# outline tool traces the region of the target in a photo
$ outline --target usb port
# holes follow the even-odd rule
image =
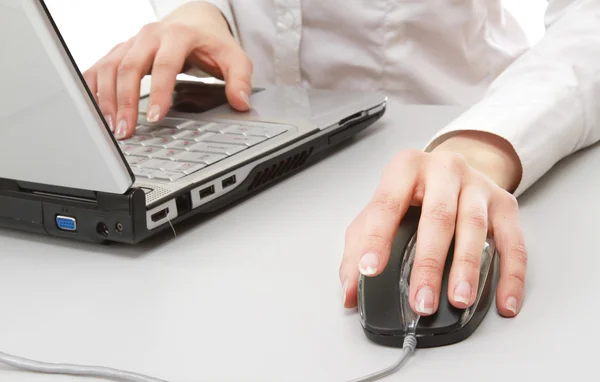
[[[227,178],[222,181],[222,185],[223,189],[224,189],[235,184],[236,182],[236,177],[237,176],[233,175]]]
[[[73,232],[77,230],[77,223],[75,218],[67,216],[57,215],[56,218],[56,223],[58,228],[63,231],[68,231]]]
[[[215,193],[215,190],[214,185],[212,185],[208,187],[203,189],[199,192],[200,198],[201,199],[207,198]]]
[[[157,222],[167,217],[169,212],[169,208],[166,208],[156,213],[151,216],[151,220],[154,222]]]

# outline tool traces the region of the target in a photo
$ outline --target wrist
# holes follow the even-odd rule
[[[522,166],[519,157],[510,143],[504,139],[491,133],[475,131],[464,131],[450,137],[438,145],[433,151],[442,151],[442,150],[455,152],[465,158],[469,166],[481,172],[492,180],[500,187],[511,193],[515,191],[521,181],[522,173]]]
[[[164,21],[169,22],[178,22],[191,27],[196,27],[205,23],[199,23],[199,20],[203,21],[210,20],[211,25],[210,26],[230,33],[230,28],[229,23],[219,8],[215,5],[207,1],[201,0],[197,0],[195,1],[190,1],[176,9],[164,18]]]

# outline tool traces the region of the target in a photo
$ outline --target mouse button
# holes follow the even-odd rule
[[[378,276],[374,277],[365,277],[361,275],[359,279],[358,291],[359,295],[359,313],[362,326],[366,329],[374,333],[392,335],[396,333],[401,334],[403,326],[401,320],[399,297],[399,292],[396,286],[396,274],[398,271],[398,266],[388,266],[385,271]]]
[[[461,318],[461,326],[467,325],[477,313],[478,311],[485,312],[488,310],[494,297],[493,291],[496,286],[499,274],[499,261],[494,241],[490,238],[486,242],[482,255],[481,265],[478,285],[476,299],[472,306],[466,309]]]
[[[417,327],[417,335],[423,335],[442,334],[451,332],[457,329],[461,326],[461,319],[463,315],[464,309],[460,309],[453,306],[448,299],[447,291],[448,289],[450,268],[452,264],[454,249],[454,241],[450,244],[448,255],[446,259],[444,271],[442,279],[441,292],[437,311],[433,315],[420,317]]]
[[[401,299],[399,288],[400,270],[408,244],[418,227],[419,208],[411,208],[407,212],[395,236],[390,253],[389,259],[385,268],[382,273],[375,277],[360,276],[358,284],[358,308],[361,324],[366,329],[374,333],[393,335],[404,335],[405,324],[402,320]]]
[[[461,325],[461,319],[464,309],[459,309],[451,305],[447,299],[445,299],[440,301],[439,307],[436,313],[430,316],[421,316],[416,331],[418,335],[422,335],[443,334],[451,332],[458,329]]]

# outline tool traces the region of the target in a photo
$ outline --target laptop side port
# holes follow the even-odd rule
[[[107,224],[103,222],[99,222],[96,227],[96,231],[100,236],[107,237],[109,236],[109,230]]]
[[[169,208],[166,208],[162,210],[153,214],[151,217],[151,219],[153,222],[157,222],[167,217],[169,212]]]
[[[179,217],[180,216],[192,210],[192,199],[190,193],[188,192],[177,197],[176,201],[176,205],[178,213]]]
[[[57,215],[56,218],[56,222],[58,229],[62,231],[75,232],[77,229],[77,222],[75,218],[68,216],[61,215]]]
[[[229,177],[224,179],[222,182],[222,188],[224,189],[233,185],[236,183],[236,177],[237,176],[233,175]]]
[[[215,189],[214,185],[212,185],[210,186],[205,188],[201,190],[200,189],[199,196],[200,194],[200,199],[203,199],[208,197],[214,194],[215,193]]]
[[[175,220],[179,215],[178,209],[181,207],[186,208],[183,206],[178,206],[176,198],[171,200],[154,208],[147,211],[146,214],[146,225],[148,230],[154,229],[169,222],[175,221]]]

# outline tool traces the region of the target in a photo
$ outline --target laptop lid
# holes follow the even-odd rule
[[[42,0],[0,0],[0,51],[2,55],[0,62],[0,137],[3,145],[0,163],[0,178],[10,179],[49,186],[122,194],[126,192],[133,183],[134,179],[115,141],[90,94],[83,78],[67,49]]]

